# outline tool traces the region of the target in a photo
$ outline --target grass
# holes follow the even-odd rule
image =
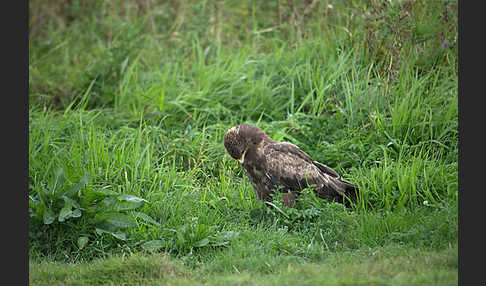
[[[458,183],[457,37],[457,2],[431,1],[376,2],[372,1],[317,2],[311,9],[306,2],[294,1],[215,3],[200,1],[158,3],[121,1],[41,5],[33,0],[30,4],[29,79],[29,274],[30,284],[108,284],[119,285],[148,284],[271,285],[275,284],[340,285],[344,284],[441,285],[457,283]],[[360,196],[351,209],[306,195],[291,209],[282,206],[278,198],[269,208],[258,202],[247,178],[223,148],[222,138],[227,129],[243,121],[258,125],[274,139],[294,142],[315,159],[335,168],[347,180],[359,186]]]
[[[422,249],[406,250],[399,247],[388,247],[327,255],[320,264],[310,263],[294,265],[292,261],[283,257],[277,258],[277,265],[271,265],[274,261],[267,258],[266,263],[270,273],[264,274],[256,274],[252,271],[233,265],[232,269],[226,272],[207,275],[212,272],[213,265],[203,267],[203,270],[192,270],[166,255],[162,254],[156,254],[149,256],[137,253],[127,257],[112,257],[108,259],[97,260],[90,264],[63,264],[55,262],[30,263],[31,270],[30,283],[36,285],[56,285],[61,283],[65,285],[159,285],[163,284],[180,285],[336,285],[350,284],[385,285],[457,285],[457,268],[458,264],[457,245],[438,251],[426,251]],[[234,264],[238,262],[230,258]]]

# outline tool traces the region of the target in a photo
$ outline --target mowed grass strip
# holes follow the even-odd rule
[[[405,248],[395,245],[389,245],[384,247],[371,249],[362,249],[351,252],[346,252],[330,254],[321,262],[300,264],[283,262],[278,266],[272,269],[268,274],[254,273],[235,267],[231,272],[220,273],[216,272],[210,274],[183,265],[180,261],[163,254],[149,254],[136,253],[125,256],[117,256],[85,263],[68,264],[59,262],[31,261],[29,265],[30,270],[29,281],[30,285],[457,285],[458,279],[458,252],[457,245],[452,245],[441,250],[435,251]]]

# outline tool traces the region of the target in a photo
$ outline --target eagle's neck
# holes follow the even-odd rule
[[[275,143],[276,141],[267,136],[267,138],[263,138],[257,145],[252,148],[248,150],[247,157],[248,162],[252,167],[263,168],[264,156],[264,148],[269,144]]]
[[[273,193],[273,184],[268,178],[265,171],[265,163],[264,148],[268,145],[277,142],[268,137],[258,143],[254,148],[248,150],[246,162],[243,166],[246,173],[249,178],[259,200],[270,201],[271,199],[271,193]]]
[[[262,148],[269,144],[277,143],[278,142],[274,140],[266,134],[264,134],[260,143],[262,146]]]

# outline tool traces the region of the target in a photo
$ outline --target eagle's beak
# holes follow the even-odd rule
[[[236,160],[239,162],[242,166],[245,162],[245,159],[246,149],[243,153],[241,158]]]

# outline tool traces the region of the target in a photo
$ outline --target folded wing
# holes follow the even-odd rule
[[[297,146],[293,144],[285,142],[278,143],[267,145],[264,150],[265,162],[265,174],[274,184],[288,191],[298,191],[310,186],[313,186],[314,191],[319,197],[339,201],[343,201],[343,195],[354,189],[353,185],[339,180],[339,176],[336,171],[329,167],[313,160],[308,154],[304,152]]]

